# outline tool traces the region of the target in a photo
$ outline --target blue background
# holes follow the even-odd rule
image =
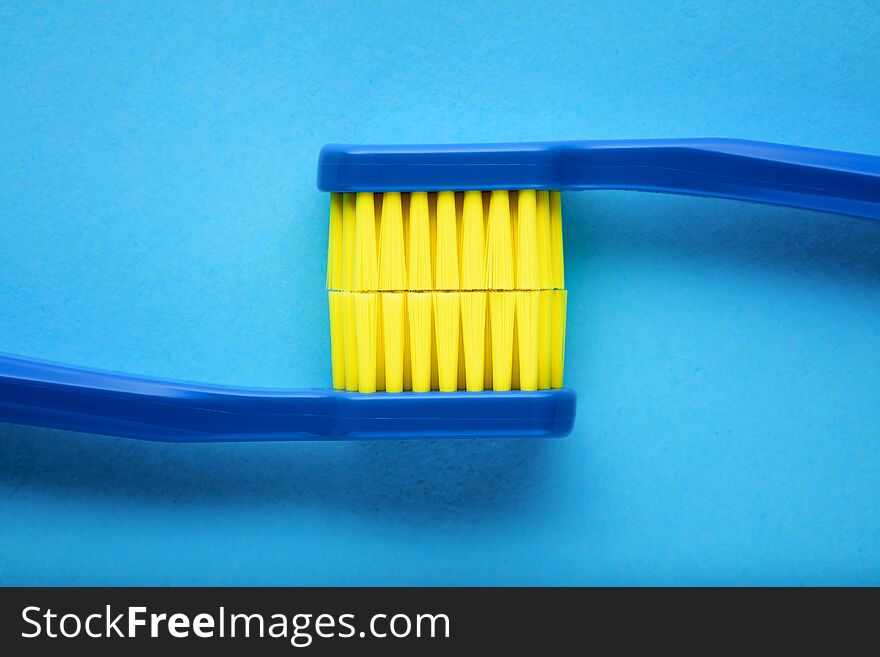
[[[567,382],[580,396],[576,431],[563,441],[435,441],[347,444],[165,445],[0,424],[0,582],[7,584],[880,584],[880,223],[727,201],[616,192],[565,195],[568,319]],[[875,2],[467,2],[456,3],[2,3],[0,25],[0,351],[161,377],[277,387],[328,385],[329,361],[324,287],[328,197],[315,189],[316,154],[325,142],[390,143],[725,135],[880,154],[880,10]]]

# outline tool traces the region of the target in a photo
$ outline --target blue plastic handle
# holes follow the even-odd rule
[[[575,419],[576,394],[568,389],[531,392],[380,393],[366,394],[319,390],[288,391],[223,387],[157,380],[72,367],[0,354],[0,422],[5,422],[151,440],[182,442],[285,440],[353,440],[387,438],[466,437],[561,437],[570,433]]]
[[[601,189],[637,190],[736,199],[880,219],[880,157],[868,155],[734,139],[667,139],[663,140],[639,140],[407,146],[361,146],[330,144],[321,149],[318,168],[318,188],[325,191],[404,191],[522,189],[580,190]]]

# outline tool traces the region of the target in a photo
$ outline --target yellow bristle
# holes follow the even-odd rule
[[[383,315],[384,309],[382,303],[382,295],[379,293],[372,294],[376,299],[376,391],[384,391],[386,386],[385,379],[384,330],[383,331],[384,320]]]
[[[539,369],[540,291],[518,291],[516,301],[516,317],[519,361],[519,390],[537,390],[539,386]]]
[[[410,196],[408,230],[407,290],[420,291],[432,290],[432,269],[430,215],[428,197],[427,192],[413,192]]]
[[[327,290],[343,290],[343,267],[344,263],[342,234],[343,228],[342,193],[331,193],[330,200],[330,220],[328,242],[328,260],[326,286]]]
[[[461,272],[461,249],[464,238],[463,237],[462,229],[464,222],[464,200],[465,192],[455,192],[455,232],[458,237],[458,262],[459,272],[458,281],[459,287],[462,287]],[[464,338],[460,337],[458,343],[458,390],[465,390],[467,387],[467,371],[464,365]]]
[[[537,194],[536,211],[536,238],[539,274],[539,286],[541,290],[539,298],[538,385],[539,389],[548,389],[551,384],[552,342],[552,296],[550,290],[554,285],[553,270],[551,216],[551,192],[540,190]]]
[[[457,259],[459,267],[459,287],[461,287],[461,263],[462,235],[463,210],[464,198],[464,192],[455,192],[456,223],[457,245]]]
[[[518,200],[519,192],[516,190],[510,190],[508,194],[510,217],[511,239],[511,266],[513,270],[513,288],[517,287],[516,286],[517,239],[518,235],[517,229],[518,225]]]
[[[345,390],[350,391],[358,391],[357,319],[355,309],[354,294],[346,291],[343,295],[342,307],[343,311],[343,330],[344,338],[343,342],[345,349],[344,357],[345,363]]]
[[[463,237],[462,230],[463,220],[464,192],[456,192],[455,195],[457,243],[459,269],[461,266],[461,253]],[[466,390],[466,374],[463,337],[460,335],[459,343],[457,390]],[[459,275],[459,282],[461,286],[461,278]]]
[[[430,248],[431,263],[436,262],[437,215],[437,192],[431,192],[428,194],[429,206]],[[435,391],[439,390],[439,380],[438,359],[436,347],[437,342],[436,331],[436,327],[432,321],[432,339],[431,362],[431,390]],[[435,280],[432,287],[436,289],[436,282]],[[432,270],[432,281],[433,279],[433,268]]]
[[[432,320],[431,334],[432,332],[431,342],[430,365],[430,388],[433,392],[439,390],[439,383],[438,360],[436,346],[437,342],[436,331],[436,327]],[[433,316],[433,306],[432,308],[432,318]]]
[[[409,232],[410,210],[410,193],[406,192],[401,194],[401,206],[403,221],[404,251],[407,252],[409,247]],[[405,265],[408,265],[405,255]]]
[[[485,251],[483,205],[481,191],[466,191],[464,197],[462,215],[461,276],[460,282],[462,290],[477,290],[482,289],[485,282],[484,266],[485,262]]]
[[[343,294],[337,291],[345,288],[345,259],[343,231],[343,194],[334,192],[331,196],[330,211],[330,226],[328,244],[327,289],[332,290],[328,295],[331,341],[331,356],[332,384],[335,389],[342,389],[346,387],[344,300]]]
[[[552,312],[551,345],[552,354],[551,359],[551,388],[561,388],[563,384],[564,358],[567,294],[567,290],[552,290]]]
[[[437,203],[435,265],[434,287],[438,290],[459,290],[458,239],[456,225],[456,211],[455,194],[450,191],[438,192]]]
[[[384,367],[385,391],[390,392],[401,392],[404,388],[404,352],[405,348],[404,327],[405,316],[404,311],[404,293],[398,293],[386,292],[381,295],[382,334],[384,346]]]
[[[516,240],[516,288],[523,290],[533,290],[540,288],[539,281],[537,241],[537,217],[536,194],[535,190],[521,190],[518,195],[517,231]]]
[[[493,377],[492,340],[491,317],[489,310],[488,292],[482,292],[485,296],[486,301],[485,330],[484,365],[484,372],[483,385],[485,389],[493,389]]]
[[[512,382],[513,334],[515,317],[515,296],[513,292],[503,291],[494,291],[489,293],[490,321],[492,360],[492,381],[493,389],[497,391],[511,390]]]
[[[565,288],[564,275],[563,240],[562,225],[561,198],[560,192],[556,191],[551,191],[550,196],[551,251],[552,265],[552,288],[561,289]]]
[[[358,192],[356,202],[355,243],[355,260],[352,287],[353,291],[373,291],[377,289],[378,279],[375,209],[373,194],[368,192]]]
[[[407,294],[407,316],[408,320],[411,372],[411,387],[414,392],[426,392],[431,389],[432,333],[432,296],[430,292],[412,292]]]
[[[378,289],[379,255],[380,222],[381,220],[384,196],[384,193],[373,193],[373,200],[374,210],[373,225],[375,236],[375,242],[376,246],[375,251],[376,273],[376,289]]]
[[[354,312],[356,324],[357,364],[358,382],[357,391],[364,393],[376,392],[377,328],[377,295],[370,293],[354,293]]]
[[[441,392],[451,392],[456,390],[458,385],[459,328],[460,292],[434,292],[434,316],[438,373],[438,387]]]
[[[438,194],[435,192],[428,193],[429,211],[430,241],[430,249],[432,285],[432,289],[437,289],[436,281],[433,280],[434,270],[433,268],[436,261],[436,248],[437,226],[437,198]]]
[[[356,211],[356,194],[347,192],[343,194],[342,219],[343,259],[343,279],[340,289],[348,291],[352,290],[354,275],[355,245]]]
[[[343,313],[343,292],[329,291],[328,296],[330,327],[331,353],[332,385],[334,389],[345,389],[345,355]]]
[[[366,392],[385,391],[526,390],[557,388],[563,385],[566,306],[562,236],[561,198],[558,192],[496,190],[488,192],[335,193],[331,194],[327,276],[333,388]]]
[[[459,341],[458,367],[457,380],[457,390],[465,390],[467,386],[466,381],[466,373],[464,351],[464,345],[463,336],[460,336]]]
[[[404,227],[401,197],[400,193],[390,192],[383,195],[382,210],[379,237],[379,289],[386,291],[398,291],[406,289],[406,264],[404,242]]]
[[[402,309],[403,315],[403,342],[402,346],[403,352],[403,391],[412,391],[411,361],[410,350],[409,325],[407,309],[408,303],[408,293],[403,293],[403,305]]]
[[[520,388],[519,374],[518,323],[515,316],[514,322],[511,361],[511,389],[515,390]],[[514,303],[514,315],[516,315],[516,309]],[[514,296],[515,297],[516,292],[513,292]]]
[[[485,356],[487,343],[486,320],[486,292],[462,292],[461,297],[461,310],[462,342],[464,357],[466,384],[466,389],[470,391],[480,391],[484,389],[484,381],[486,370]]]
[[[538,191],[536,197],[536,249],[538,265],[538,289],[549,289],[553,287],[552,264],[550,206],[550,191]]]
[[[538,293],[539,297],[538,358],[538,389],[550,389],[551,379],[552,347],[551,336],[552,327],[551,290],[542,290]]]
[[[491,193],[486,238],[485,288],[495,290],[507,290],[514,288],[513,246],[512,241],[511,216],[508,191],[494,189]]]

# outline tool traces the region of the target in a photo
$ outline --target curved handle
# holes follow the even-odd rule
[[[730,198],[880,219],[880,157],[876,156],[735,139],[662,139],[638,140],[411,146],[358,146],[330,144],[321,149],[318,167],[318,187],[326,192],[525,189],[573,190],[623,189]]]
[[[727,198],[773,204],[880,219],[880,157],[868,155],[751,141],[723,139],[682,139],[672,140],[598,142],[581,142],[562,147],[560,153],[560,181],[563,189],[630,189]]]
[[[332,398],[313,392],[279,392],[235,389],[149,379],[121,374],[72,367],[0,354],[0,421],[101,434],[165,441],[194,442],[209,440],[245,440],[300,439],[325,437],[332,433]]]
[[[72,367],[0,354],[0,422],[5,422],[151,440],[178,442],[403,438],[505,436],[555,437],[570,434],[575,416],[575,394],[569,390],[521,392],[359,394],[324,390],[275,390],[213,386],[160,380]]]

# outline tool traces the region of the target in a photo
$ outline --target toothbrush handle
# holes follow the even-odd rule
[[[577,142],[559,145],[559,177],[562,190],[629,189],[728,198],[838,213],[880,220],[880,157],[869,155],[752,141],[725,139],[669,139],[597,142]]]
[[[157,380],[72,367],[0,354],[0,422],[5,422],[159,441],[194,442],[452,437],[511,436],[556,437],[570,434],[575,417],[575,394],[569,390],[522,392],[360,394],[317,389],[286,391],[213,386]]]
[[[100,434],[166,441],[191,442],[251,439],[294,439],[317,438],[331,433],[330,398],[306,391],[282,394],[268,391],[244,390],[156,380],[115,373],[78,368],[0,354],[0,421]]]
[[[318,168],[318,189],[335,192],[524,189],[559,190],[624,189],[737,199],[880,219],[880,156],[876,156],[744,140],[742,139],[681,139],[391,146],[325,145],[320,154]]]

